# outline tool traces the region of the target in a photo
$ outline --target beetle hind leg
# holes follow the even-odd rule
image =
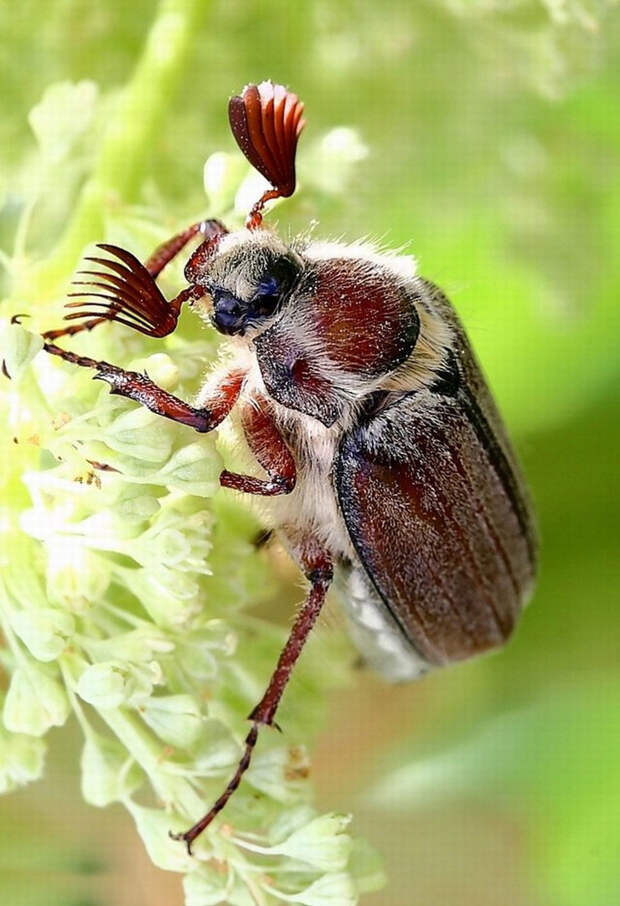
[[[244,742],[243,754],[231,779],[222,793],[207,813],[186,832],[170,835],[173,839],[184,841],[191,856],[193,842],[211,823],[227,803],[239,785],[250,764],[261,726],[275,726],[274,717],[292,671],[324,604],[327,592],[332,580],[333,572],[331,557],[314,538],[299,538],[287,533],[292,553],[301,565],[305,575],[311,584],[307,598],[298,613],[288,639],[281,653],[264,695],[249,716],[252,726]]]

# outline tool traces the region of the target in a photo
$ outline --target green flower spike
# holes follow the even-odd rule
[[[368,879],[369,860],[354,857],[359,847],[348,834],[348,817],[319,814],[310,806],[309,760],[304,746],[321,718],[322,692],[333,682],[309,650],[302,666],[306,681],[291,688],[285,735],[265,733],[250,771],[224,814],[199,839],[193,859],[167,832],[184,830],[214,801],[238,759],[248,713],[261,694],[284,639],[284,630],[251,617],[244,609],[274,587],[265,562],[251,543],[258,527],[247,509],[218,490],[222,463],[214,435],[201,436],[112,395],[87,372],[42,354],[39,332],[61,324],[66,286],[90,242],[120,242],[144,257],[166,234],[142,208],[134,207],[151,137],[182,74],[199,0],[164,0],[132,80],[117,98],[104,97],[92,82],[52,85],[28,117],[39,148],[25,179],[13,254],[1,253],[9,288],[0,325],[0,461],[0,628],[5,644],[0,656],[7,680],[0,727],[0,790],[7,793],[43,775],[46,732],[73,719],[84,736],[81,759],[82,796],[96,808],[120,801],[129,810],[152,861],[161,868],[182,873],[187,906],[223,903],[245,906],[298,903],[310,906],[353,906],[360,892],[381,885],[380,868]],[[86,354],[146,372],[163,386],[189,399],[218,350],[208,332],[188,342],[180,332],[162,341],[155,355],[150,341],[115,326],[104,325],[71,341]],[[211,212],[235,224],[234,201],[249,171],[242,159],[218,153],[209,158],[203,175]],[[345,130],[338,141],[325,140],[308,152],[344,172],[363,153],[356,137]],[[66,227],[45,259],[30,238],[36,218],[59,217]],[[332,636],[322,646],[340,644]]]

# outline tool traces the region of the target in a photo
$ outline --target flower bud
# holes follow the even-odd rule
[[[199,598],[199,586],[189,575],[181,575],[168,570],[164,567],[156,568],[126,569],[122,574],[125,585],[141,602],[157,626],[179,629],[185,627],[200,611],[203,605]]]
[[[120,707],[126,701],[126,672],[113,661],[94,664],[88,667],[80,677],[77,687],[77,691],[80,697],[98,709],[108,709]]]
[[[371,893],[381,889],[386,883],[386,878],[381,857],[364,838],[354,838],[351,854],[347,866],[349,874],[354,878],[356,888],[359,894]]]
[[[337,127],[326,133],[318,143],[311,147],[302,160],[302,173],[307,176],[308,181],[321,191],[331,195],[340,193],[344,190],[356,164],[368,156],[368,149],[361,139],[357,131],[349,127]]]
[[[211,497],[219,487],[219,475],[222,468],[222,462],[213,444],[204,441],[190,443],[176,451],[165,465],[159,471],[158,478],[169,488],[202,497]]]
[[[9,792],[38,779],[42,776],[44,765],[46,746],[44,740],[32,736],[19,733],[8,733],[0,726],[0,795]]]
[[[30,110],[28,120],[43,153],[53,162],[58,162],[67,156],[75,144],[91,127],[95,116],[98,100],[98,88],[95,82],[88,80],[83,80],[76,83],[65,81],[57,82],[47,87],[40,102]]]
[[[350,816],[329,813],[318,817],[294,832],[282,842],[270,848],[270,852],[285,855],[308,863],[316,868],[326,872],[337,872],[345,869],[351,851],[352,839],[344,832],[350,821]]]
[[[302,747],[291,749],[284,747],[279,747],[254,755],[251,766],[246,775],[247,780],[255,787],[277,801],[282,802],[292,802],[299,799],[307,780],[309,772],[309,761],[306,750]]]
[[[141,666],[116,661],[107,661],[88,666],[78,680],[77,691],[81,698],[100,710],[105,710],[117,708],[124,704],[139,705],[146,701],[152,693],[153,687],[162,681],[161,669],[155,660]]]
[[[117,416],[101,433],[102,439],[112,449],[148,463],[161,463],[169,457],[172,444],[172,429],[163,420],[144,408],[133,408]]]
[[[12,324],[3,318],[0,322],[0,359],[4,360],[5,369],[12,381],[17,381],[43,346],[43,341],[40,335],[32,333],[16,323]]]
[[[61,726],[66,720],[70,710],[68,699],[60,684],[34,662],[29,662],[17,668],[13,674],[4,704],[3,717],[5,727],[12,732],[41,736],[52,726]]]
[[[225,865],[222,870],[212,865],[202,865],[183,878],[183,886],[185,897],[185,906],[215,906],[224,902],[232,902],[230,898],[230,875]]]
[[[351,877],[346,872],[338,872],[324,875],[300,892],[293,895],[287,895],[285,898],[287,902],[298,903],[304,906],[356,906],[358,899],[357,893]]]
[[[139,806],[131,800],[127,800],[126,804],[135,821],[137,829],[145,845],[151,859],[156,866],[165,870],[181,872],[188,871],[196,864],[183,845],[174,845],[170,839],[169,832],[184,832],[187,828],[187,819],[160,810]]]
[[[59,534],[48,539],[45,546],[48,556],[46,578],[47,593],[50,602],[68,608],[77,614],[86,610],[90,602],[100,600],[110,583],[111,569],[110,562],[93,551],[76,542],[70,543],[67,535]],[[36,511],[31,511],[34,518]]]
[[[94,806],[103,807],[115,801],[123,801],[142,783],[142,775],[140,770],[124,747],[113,739],[91,732],[86,738],[81,757],[81,788],[85,801]]]
[[[208,207],[215,215],[219,215],[228,209],[232,204],[239,183],[247,169],[247,163],[237,154],[231,154],[224,152],[215,152],[206,159],[203,172],[203,185],[209,201]]]
[[[157,498],[146,493],[142,487],[135,485],[130,485],[124,492],[119,500],[114,504],[113,510],[116,516],[121,520],[131,525],[135,523],[139,523],[147,521],[157,514],[160,508],[160,504]]]
[[[204,719],[199,702],[196,697],[189,694],[178,694],[150,698],[142,710],[142,717],[160,739],[176,747],[183,749],[190,747],[200,738],[204,727]]]
[[[219,775],[230,767],[239,757],[239,748],[231,731],[223,722],[217,719],[208,718],[203,721],[200,735],[192,749],[192,765],[201,776]]]
[[[176,646],[161,629],[151,624],[146,624],[128,632],[115,635],[102,639],[90,639],[88,643],[88,650],[97,662],[113,661],[128,662],[136,664],[146,663],[153,660],[157,655],[171,653]]]
[[[156,353],[149,356],[132,360],[129,364],[129,369],[135,371],[142,373],[146,373],[153,382],[164,389],[170,391],[174,389],[178,383],[179,379],[179,369],[175,362],[165,353]]]
[[[255,202],[270,186],[266,178],[256,171],[249,171],[237,190],[234,199],[234,210],[236,215],[245,217]],[[279,199],[270,202],[270,210],[272,210],[279,204]]]
[[[16,611],[11,617],[11,624],[14,630],[36,659],[43,661],[51,661],[58,657],[66,647],[68,638],[73,634],[75,627],[75,621],[71,614],[60,610],[49,608]]]

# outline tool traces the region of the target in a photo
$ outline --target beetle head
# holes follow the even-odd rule
[[[301,273],[302,261],[277,238],[261,230],[264,206],[269,200],[292,195],[295,189],[295,158],[298,139],[304,125],[302,117],[303,105],[294,93],[267,81],[246,86],[241,94],[229,100],[229,119],[233,135],[246,158],[271,184],[249,211],[245,230],[230,234],[218,220],[207,220],[195,225],[166,244],[164,260],[168,260],[192,236],[202,233],[203,241],[186,265],[185,276],[190,286],[169,304],[155,283],[155,277],[161,268],[145,267],[132,253],[107,243],[98,246],[114,257],[86,259],[108,268],[112,272],[84,271],[86,276],[96,276],[96,280],[76,281],[77,285],[89,287],[71,295],[95,297],[96,301],[69,302],[69,307],[80,309],[65,317],[70,320],[98,317],[124,324],[149,336],[163,337],[175,330],[182,302],[196,300],[202,290],[211,297],[214,304],[208,315],[216,329],[227,335],[241,334],[263,327],[285,304]]]
[[[243,335],[263,329],[287,302],[300,277],[303,266],[301,259],[275,236],[262,230],[262,210],[268,200],[292,195],[295,189],[295,160],[298,138],[305,124],[302,118],[303,105],[294,94],[268,81],[256,85],[247,85],[241,94],[232,98],[229,103],[229,119],[233,136],[247,159],[271,184],[249,212],[245,230],[230,234],[220,234],[212,241],[205,241],[188,263],[184,273],[189,282],[204,288],[213,303],[207,313],[213,325],[219,332],[229,335]]]
[[[193,273],[194,281],[204,288],[210,304],[200,300],[193,305],[202,317],[208,318],[219,332],[228,335],[242,335],[253,334],[264,329],[287,304],[303,273],[303,260],[274,234],[261,230],[242,230],[224,236],[219,243],[217,252],[206,261],[202,273]]]

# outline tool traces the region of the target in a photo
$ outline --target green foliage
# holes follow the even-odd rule
[[[239,752],[245,716],[260,693],[285,633],[247,612],[277,582],[249,543],[257,526],[247,510],[214,491],[223,446],[116,400],[84,374],[39,354],[38,331],[60,324],[67,284],[89,243],[107,239],[144,255],[177,228],[206,213],[238,221],[253,180],[227,132],[225,99],[247,81],[269,77],[289,83],[307,103],[309,125],[300,147],[299,192],[272,215],[294,233],[319,217],[321,235],[378,236],[389,246],[408,244],[423,273],[445,287],[465,321],[521,452],[537,505],[542,536],[539,589],[513,644],[496,656],[431,677],[412,691],[397,719],[408,730],[394,752],[388,741],[355,810],[354,828],[363,828],[388,860],[391,906],[425,902],[551,906],[606,906],[617,901],[618,695],[618,378],[620,189],[620,120],[617,115],[620,20],[616,0],[365,0],[247,3],[56,0],[45,5],[29,0],[1,6],[3,102],[0,136],[1,351],[13,381],[0,378],[0,555],[4,675],[0,740],[0,789],[8,793],[42,776],[48,731],[75,714],[83,733],[82,793],[91,805],[126,804],[155,864],[185,873],[186,903],[349,903],[380,886],[382,869],[342,816],[313,809],[303,748],[324,720],[323,693],[336,680],[311,644],[284,706],[285,738],[264,736],[252,774],[192,863],[164,838],[169,828],[184,827],[219,790]],[[174,336],[156,344],[106,328],[71,344],[88,354],[145,369],[167,387],[189,397],[218,350],[186,315]],[[72,902],[29,874],[63,868],[77,875],[77,856],[56,840],[30,850],[33,828],[12,826],[1,867],[21,867],[27,882],[3,871],[6,902]],[[339,769],[344,786],[364,753],[355,750]],[[88,461],[106,461],[120,473],[97,473]],[[168,290],[180,285],[180,265],[164,278]],[[373,719],[365,720],[364,747],[373,744]],[[332,632],[319,645],[334,645],[333,666],[340,650]],[[19,311],[32,315],[18,327],[8,322]]]
[[[348,819],[329,814],[321,817],[309,804],[308,755],[294,740],[307,740],[325,683],[308,668],[305,690],[298,688],[296,706],[302,719],[289,721],[286,741],[268,734],[226,816],[236,835],[219,822],[200,839],[193,859],[167,833],[186,829],[220,792],[238,760],[246,715],[259,697],[283,639],[283,630],[244,617],[243,607],[262,598],[271,585],[264,564],[250,543],[257,521],[236,503],[212,506],[222,462],[213,436],[202,437],[113,396],[87,374],[43,355],[38,330],[61,316],[64,285],[89,241],[107,239],[144,252],[167,234],[155,216],[162,202],[147,209],[130,203],[141,187],[150,142],[167,109],[166,100],[182,73],[197,3],[163,2],[131,79],[115,99],[100,92],[92,80],[49,85],[28,117],[38,148],[25,163],[12,253],[3,254],[8,286],[2,310],[0,351],[6,370],[1,389],[2,484],[0,621],[6,645],[2,660],[10,681],[2,700],[0,784],[5,792],[43,776],[46,733],[74,715],[84,736],[81,765],[83,799],[100,808],[119,801],[130,811],[152,861],[160,868],[185,873],[187,902],[272,903],[286,901],[315,905],[358,902],[358,885],[348,863],[353,841],[345,831]],[[77,341],[92,355],[145,371],[166,389],[188,395],[216,353],[214,338],[189,339],[181,333],[155,353],[148,341],[103,330]],[[250,177],[247,166],[221,152],[207,160],[205,186],[218,211],[234,221],[234,198]],[[323,140],[324,166],[334,165],[344,175],[362,147],[353,132],[338,141]],[[66,226],[46,256],[37,245],[34,223],[62,218]],[[212,861],[227,867],[210,880]],[[370,887],[382,882],[378,870]]]

